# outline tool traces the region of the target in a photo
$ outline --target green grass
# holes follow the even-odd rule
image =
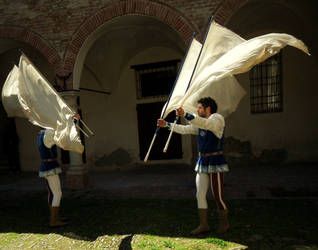
[[[223,241],[222,239],[214,238],[207,238],[206,241],[207,243],[211,243],[214,244],[223,248],[227,246],[228,245],[227,242]]]
[[[234,200],[229,202],[230,212],[229,216],[231,227],[230,231],[223,235],[218,235],[214,232],[217,226],[217,213],[214,202],[210,201],[210,213],[209,220],[212,232],[196,237],[191,237],[189,232],[196,227],[198,221],[195,200],[137,200],[125,199],[111,200],[101,195],[91,193],[69,192],[63,198],[62,202],[63,214],[67,216],[71,224],[67,227],[52,229],[48,227],[48,212],[45,193],[23,194],[0,192],[0,249],[108,249],[212,249],[264,249],[318,249],[318,232],[317,225],[318,219],[317,200]]]

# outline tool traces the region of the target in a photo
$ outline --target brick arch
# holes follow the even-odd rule
[[[225,25],[229,20],[233,14],[245,4],[249,1],[247,0],[224,0],[216,11],[215,16],[215,20],[220,24]]]
[[[155,18],[165,23],[174,29],[183,39],[187,45],[190,41],[194,31],[198,32],[189,21],[178,12],[167,6],[156,2],[141,0],[126,0],[108,6],[102,9],[83,23],[73,36],[64,56],[64,64],[65,70],[72,71],[75,64],[76,57],[85,41],[90,35],[94,31],[100,26],[104,24],[108,21],[114,18],[126,15],[141,15]]]
[[[63,67],[61,63],[62,61],[56,50],[49,45],[41,36],[36,33],[31,31],[24,28],[13,26],[0,26],[0,39],[10,39],[19,41],[24,42],[36,49],[42,54],[53,67],[56,73],[63,74]]]

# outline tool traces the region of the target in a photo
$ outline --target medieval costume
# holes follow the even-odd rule
[[[211,186],[213,195],[218,207],[220,218],[220,225],[217,232],[222,233],[226,231],[229,226],[227,218],[228,210],[223,198],[223,190],[224,172],[230,171],[223,153],[224,133],[225,124],[223,116],[216,113],[211,114],[207,119],[186,112],[184,118],[191,123],[188,125],[175,125],[174,131],[181,134],[189,134],[198,135],[198,144],[199,156],[195,167],[196,175],[196,186],[197,192],[196,194],[200,220],[200,226],[196,230],[192,231],[193,234],[197,234],[210,229],[207,222],[207,210],[208,206],[206,196],[210,184]],[[166,125],[170,128],[172,124],[168,123]]]

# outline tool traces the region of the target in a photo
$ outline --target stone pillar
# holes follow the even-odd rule
[[[89,178],[87,166],[83,163],[82,156],[81,154],[71,151],[69,151],[70,159],[70,163],[67,169],[66,174],[66,181],[67,187],[74,189],[81,189],[87,187],[89,183]],[[60,92],[61,95],[66,102],[73,110],[77,112],[79,108],[77,99],[79,98],[79,91],[63,91],[65,92]]]

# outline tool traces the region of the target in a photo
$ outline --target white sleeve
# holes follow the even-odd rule
[[[55,143],[53,139],[54,135],[54,131],[52,130],[46,130],[44,136],[43,141],[44,145],[48,148],[51,148]]]
[[[215,134],[219,139],[222,137],[225,125],[225,122],[223,116],[219,114],[215,113],[214,113],[208,118],[203,118],[196,115],[192,115],[194,116],[194,119],[190,120],[190,123],[197,127],[201,128],[202,129],[209,130]]]
[[[174,132],[181,134],[190,134],[197,135],[198,133],[198,128],[196,126],[190,125],[182,125],[176,124],[174,127]],[[168,125],[169,129],[170,130],[173,124],[169,123],[167,123],[171,125]]]

